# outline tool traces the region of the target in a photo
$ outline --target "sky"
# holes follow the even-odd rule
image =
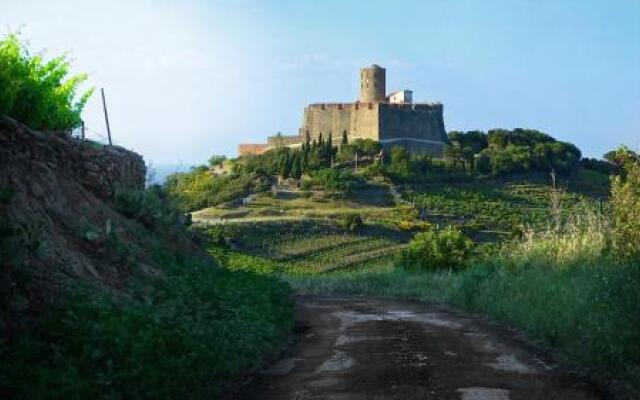
[[[447,131],[517,127],[538,129],[581,148],[585,156],[597,157],[623,143],[640,149],[640,0],[399,0],[393,1],[303,0],[0,0],[0,34],[18,30],[29,43],[30,50],[52,57],[68,51],[75,72],[89,72],[88,86],[105,89],[114,142],[140,153],[153,165],[205,163],[211,154],[236,155],[239,142],[263,142],[269,134],[297,134],[305,104],[316,102],[348,102],[357,100],[359,68],[375,63],[387,68],[387,90],[413,89],[415,101],[442,101]],[[83,115],[91,135],[106,134],[100,97],[97,91],[87,105]]]

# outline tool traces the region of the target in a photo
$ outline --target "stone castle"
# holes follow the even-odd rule
[[[302,124],[297,136],[270,136],[266,144],[239,144],[239,155],[261,153],[278,145],[296,147],[307,141],[317,140],[321,135],[326,140],[330,135],[335,143],[340,143],[345,132],[350,143],[354,139],[372,139],[379,142],[386,149],[396,146],[402,146],[413,152],[430,153],[437,157],[441,156],[445,145],[448,141],[443,118],[443,107],[441,103],[413,103],[413,93],[409,90],[403,90],[386,95],[386,70],[378,65],[360,69],[360,93],[359,100],[353,103],[322,103],[310,104],[305,108]]]

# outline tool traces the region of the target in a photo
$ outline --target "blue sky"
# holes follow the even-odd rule
[[[259,142],[275,132],[296,133],[306,103],[356,100],[359,68],[376,62],[387,68],[387,89],[413,89],[415,101],[441,101],[444,105],[446,130],[459,130],[524,127],[543,130],[557,138],[576,143],[587,156],[598,156],[622,143],[640,148],[640,0],[510,0],[353,1],[345,0],[303,1],[89,0],[0,0],[0,30],[20,29],[34,50],[44,50],[46,56],[69,50],[77,70],[91,73],[90,85],[106,89],[113,135],[117,143],[140,152],[154,164],[203,162],[212,154],[235,155],[238,142]],[[88,103],[84,118],[91,129],[105,133],[98,95]]]

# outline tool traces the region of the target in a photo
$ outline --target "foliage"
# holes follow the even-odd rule
[[[399,229],[404,231],[417,232],[430,230],[432,227],[430,223],[426,221],[419,220],[415,220],[403,219],[398,224]]]
[[[204,166],[193,168],[190,172],[175,173],[168,176],[163,187],[179,209],[184,212],[197,210],[217,205],[221,203],[238,199],[246,195],[256,184],[256,178],[251,174],[215,176],[210,173],[208,167]]]
[[[358,157],[373,157],[380,153],[381,147],[379,142],[369,139],[361,139],[357,138],[350,143],[344,143],[339,147],[338,160],[345,162],[354,160],[357,154]]]
[[[341,193],[347,193],[357,186],[361,184],[361,180],[348,170],[329,168],[318,170],[312,173],[310,179],[305,181],[305,187],[314,186],[321,186],[326,192]]]
[[[149,229],[170,229],[175,226],[178,226],[185,222],[184,218],[169,204],[169,200],[160,186],[153,185],[145,190],[137,191],[117,189],[114,196],[113,207],[122,214],[127,217],[137,220]]]
[[[351,232],[357,232],[365,225],[360,215],[355,213],[350,213],[342,216],[340,220],[340,225]]]
[[[613,221],[616,250],[621,257],[629,259],[640,259],[640,162],[631,154],[624,155],[625,148],[619,150],[617,158],[622,161],[623,173],[619,176],[613,178],[611,203],[613,208]]]
[[[79,126],[81,122],[81,112],[93,91],[92,89],[78,95],[78,88],[87,78],[86,74],[70,76],[71,63],[65,54],[45,62],[41,54],[32,55],[28,50],[17,34],[10,34],[0,41],[0,99],[0,116],[5,115],[15,119],[36,129],[51,130],[67,130]]]
[[[640,163],[640,155],[632,150],[628,147],[623,145],[617,149],[608,152],[603,155],[603,158],[613,164],[619,167],[622,167],[630,162]]]
[[[181,265],[174,261],[168,267],[165,277],[156,282],[152,291],[144,295],[144,301],[105,298],[96,300],[81,297],[61,305],[54,311],[33,331],[18,338],[16,343],[2,349],[3,361],[0,365],[0,392],[17,398],[50,399],[63,397],[71,399],[104,398],[152,399],[163,398],[190,398],[194,399],[217,398],[229,383],[247,371],[259,367],[264,355],[278,350],[293,324],[292,306],[287,285],[268,277],[242,272],[234,272],[196,263]]]
[[[618,165],[611,162],[597,159],[593,158],[582,158],[580,161],[580,166],[586,169],[599,172],[608,175],[612,175],[618,173],[619,169]]]
[[[400,267],[410,271],[419,271],[445,269],[451,270],[455,269],[459,269],[463,267],[467,258],[471,255],[472,243],[467,237],[458,230],[450,227],[440,230],[435,230],[423,232],[416,234],[409,244],[408,248],[402,251],[399,255],[396,264]]]
[[[223,164],[226,159],[226,155],[217,155],[213,154],[208,160],[208,166],[211,168],[218,166]]]
[[[461,148],[470,147],[474,153],[478,153],[484,149],[488,147],[488,141],[487,136],[484,132],[480,131],[472,131],[464,132],[456,131],[452,131],[448,133],[449,140],[453,143],[458,142]]]

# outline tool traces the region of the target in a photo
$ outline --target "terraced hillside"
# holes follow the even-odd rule
[[[518,181],[508,182],[484,181],[477,182],[419,185],[395,187],[378,182],[353,191],[346,197],[333,197],[321,191],[304,191],[293,188],[272,192],[256,194],[245,200],[206,209],[193,213],[193,220],[224,240],[231,250],[213,249],[223,265],[236,269],[250,269],[256,271],[300,274],[343,273],[390,269],[395,254],[420,230],[455,224],[475,241],[483,244],[478,250],[518,236],[527,228],[543,229],[555,223],[558,218],[565,219],[581,206],[598,204],[598,198],[567,189],[553,190],[550,184],[545,182]],[[345,217],[355,214],[359,215],[364,223],[362,227],[350,231],[344,224]]]
[[[554,190],[549,184],[521,182],[494,183],[486,182],[473,182],[444,185],[417,185],[405,188],[402,192],[403,198],[420,210],[423,218],[435,224],[454,224],[466,226],[473,232],[487,235],[492,233],[498,236],[506,236],[524,228],[545,229],[555,223],[555,218],[566,218],[579,208],[588,205],[598,205],[599,199],[573,191],[558,189],[555,193],[555,207],[553,204]]]
[[[314,274],[332,272],[346,272],[387,269],[391,267],[394,254],[404,246],[410,235],[399,230],[378,225],[365,226],[359,232],[351,232],[330,222],[321,223],[306,221],[308,222],[282,222],[239,224],[229,224],[209,229],[223,230],[226,237],[230,239],[233,251],[212,250],[215,256],[224,258],[224,263],[233,269],[243,269],[250,264],[253,271],[257,269],[261,272],[276,272],[300,274]]]

